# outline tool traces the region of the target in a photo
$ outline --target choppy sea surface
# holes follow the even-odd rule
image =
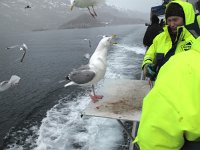
[[[85,117],[81,118],[81,113],[87,106],[90,101],[89,95],[91,88],[85,88],[77,86],[72,86],[67,88],[63,88],[65,76],[73,69],[89,61],[83,56],[88,53],[92,55],[102,35],[107,35],[118,34],[117,45],[112,47],[108,53],[108,66],[105,78],[107,80],[101,80],[98,84],[96,91],[109,79],[140,79],[140,68],[145,50],[142,43],[142,39],[146,28],[144,25],[120,25],[122,26],[103,27],[84,29],[73,29],[33,32],[30,32],[0,35],[0,82],[8,79],[14,74],[21,77],[19,85],[0,93],[0,144],[3,149],[14,150],[28,150],[32,149],[37,150],[106,150],[127,149],[127,145],[124,145],[124,141],[123,130],[116,120],[103,118],[89,117]],[[24,61],[21,64],[20,60],[22,53],[18,48],[7,50],[4,48],[14,45],[22,44],[23,43],[27,44],[28,48]],[[92,47],[90,49],[88,42],[86,38],[91,40]]]

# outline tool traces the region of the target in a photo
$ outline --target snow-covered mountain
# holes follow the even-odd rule
[[[77,8],[72,11],[70,9],[70,0],[0,0],[0,32],[4,32],[11,31],[9,32],[31,31],[51,29],[65,28],[88,27],[97,26],[118,24],[137,23],[144,23],[148,19],[148,15],[137,12],[127,11],[123,10],[119,10],[113,7],[104,4],[94,7],[98,15],[95,19],[90,16],[87,9],[79,9]],[[90,22],[87,22],[89,18]],[[25,8],[28,6],[29,8]]]

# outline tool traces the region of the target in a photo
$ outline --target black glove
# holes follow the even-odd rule
[[[150,78],[151,79],[155,79],[156,75],[157,75],[156,72],[156,68],[155,64],[149,64],[151,63],[147,64],[144,66],[144,68],[145,70],[146,68],[145,73],[146,71],[145,76]]]

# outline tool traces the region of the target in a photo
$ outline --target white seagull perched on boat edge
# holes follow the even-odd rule
[[[9,81],[2,81],[0,84],[0,92],[2,92],[10,88],[11,87],[12,87],[18,84],[21,78],[20,77],[16,75],[12,75]]]
[[[74,6],[80,8],[87,8],[91,16],[95,18],[96,15],[97,17],[96,11],[95,13],[94,6],[95,6],[99,3],[101,3],[105,1],[106,0],[71,0],[71,9],[72,11]],[[91,12],[90,7],[92,7],[93,12]]]
[[[87,65],[83,65],[77,69],[74,69],[67,77],[66,75],[66,80],[70,80],[72,82],[67,83],[64,87],[66,87],[72,85],[81,85],[79,86],[88,85],[92,85],[92,89],[93,95],[90,95],[91,98],[94,103],[100,99],[104,98],[103,97],[102,95],[96,95],[94,87],[101,79],[103,79],[106,72],[107,64],[107,52],[111,45],[117,44],[112,41],[112,39],[116,37],[116,35],[113,35],[108,37],[104,36],[103,37],[99,43],[95,51],[91,57],[88,64]]]

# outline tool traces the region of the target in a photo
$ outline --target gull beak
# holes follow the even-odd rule
[[[114,34],[112,35],[112,39],[117,38],[117,36],[118,35]],[[112,45],[117,45],[118,43],[117,42],[113,42]]]
[[[113,33],[112,38],[117,38],[117,36],[118,35],[114,34]]]

